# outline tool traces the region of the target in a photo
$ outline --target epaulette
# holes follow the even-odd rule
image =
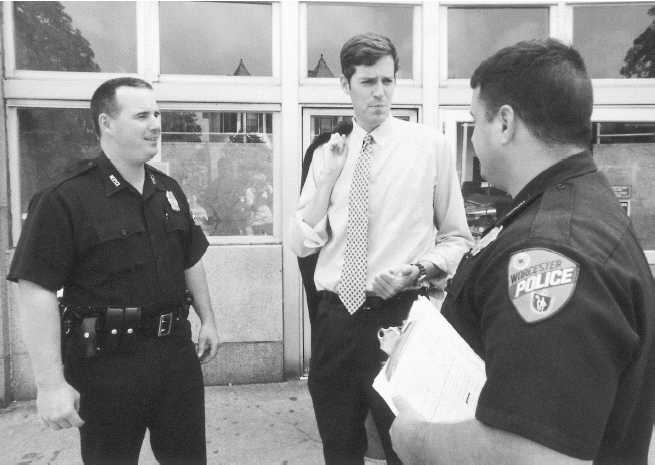
[[[159,175],[163,176],[166,178],[171,178],[170,175],[169,175],[163,171],[154,167],[152,164],[148,163],[146,165],[148,169]]]
[[[89,171],[98,166],[94,160],[81,160],[69,166],[64,172],[50,187],[54,188],[58,187],[65,182],[72,179],[77,177]]]

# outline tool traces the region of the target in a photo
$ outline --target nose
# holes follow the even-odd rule
[[[152,115],[149,119],[149,123],[148,128],[151,132],[159,134],[161,130],[161,121],[159,117]]]
[[[373,89],[373,96],[380,98],[384,95],[384,87],[381,81],[379,79],[374,86]]]

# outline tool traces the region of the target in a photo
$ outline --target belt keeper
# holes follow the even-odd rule
[[[124,322],[124,312],[123,308],[111,307],[107,307],[105,314],[104,328],[105,330],[105,342],[104,347],[108,353],[112,353],[117,351],[120,345],[121,339],[121,334]]]
[[[80,327],[82,339],[81,341],[84,351],[85,358],[92,358],[98,353],[97,334],[97,330],[98,316],[91,316],[83,319]]]

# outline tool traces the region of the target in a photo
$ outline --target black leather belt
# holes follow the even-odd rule
[[[423,294],[421,290],[415,289],[417,290],[409,290],[401,292],[388,299],[384,299],[378,296],[370,295],[367,296],[364,303],[357,311],[367,311],[374,310],[385,304],[391,304],[409,299],[412,300]],[[325,299],[331,302],[336,302],[341,303],[341,299],[339,298],[338,294],[330,291],[323,290],[318,292],[321,299]]]

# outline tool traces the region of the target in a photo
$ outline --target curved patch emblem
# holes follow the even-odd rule
[[[543,248],[523,249],[511,255],[508,266],[508,291],[510,300],[524,321],[528,323],[535,323],[550,317],[559,311],[568,301],[575,291],[579,274],[579,266],[576,262],[557,252]]]

